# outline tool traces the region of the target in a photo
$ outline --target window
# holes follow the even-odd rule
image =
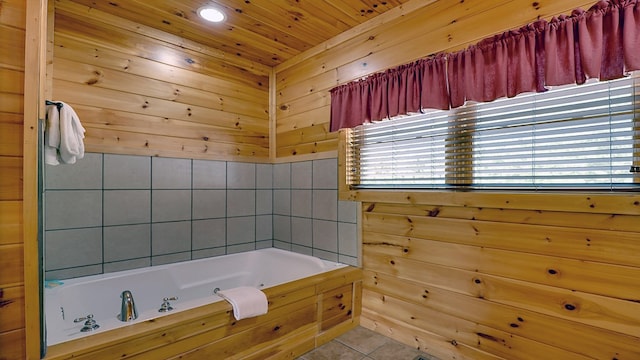
[[[635,74],[622,79],[554,88],[544,93],[527,94],[488,103],[469,103],[462,107],[446,111],[434,110],[359,126],[351,131],[348,147],[349,184],[358,188],[522,189],[601,189],[614,190],[637,189],[640,176],[640,91],[640,75]]]

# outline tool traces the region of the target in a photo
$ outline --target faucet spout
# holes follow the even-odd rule
[[[138,317],[137,311],[133,297],[131,291],[127,290],[122,292],[121,297],[122,298],[121,311],[118,317],[120,321],[126,322],[134,320]]]

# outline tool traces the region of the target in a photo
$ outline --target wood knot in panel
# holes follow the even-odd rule
[[[479,332],[478,331],[477,335],[482,338],[485,339],[496,342],[502,343],[506,342],[503,340],[491,335]]]
[[[428,216],[433,217],[437,217],[439,215],[440,211],[440,209],[439,208],[435,208],[433,209],[428,211]]]

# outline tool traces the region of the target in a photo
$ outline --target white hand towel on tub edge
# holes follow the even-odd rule
[[[240,287],[222,290],[219,290],[216,294],[231,303],[235,319],[239,320],[260,315],[266,314],[268,309],[268,301],[266,295],[260,290],[256,288],[247,286]]]

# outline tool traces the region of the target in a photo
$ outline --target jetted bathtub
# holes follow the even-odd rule
[[[62,284],[44,290],[48,354],[46,359],[81,358],[101,359],[101,350],[105,359],[115,356],[114,351],[119,353],[117,358],[136,357],[136,351],[144,358],[154,358],[153,352],[143,349],[129,350],[127,343],[132,341],[131,334],[158,339],[159,345],[150,340],[145,340],[152,349],[189,339],[189,344],[175,351],[181,358],[197,349],[209,349],[209,355],[236,354],[242,349],[221,347],[227,335],[241,336],[243,327],[238,325],[253,323],[245,326],[252,331],[266,331],[284,333],[288,326],[287,321],[300,323],[300,329],[292,329],[290,333],[313,329],[321,332],[336,324],[346,321],[353,325],[355,321],[353,309],[360,297],[354,293],[359,289],[361,275],[360,270],[346,265],[279,249],[269,248],[255,251],[66,280]],[[278,316],[291,318],[271,328],[269,324],[262,330],[258,330],[261,317],[237,321],[233,319],[230,305],[215,293],[219,289],[227,289],[239,286],[252,286],[264,290],[269,300],[269,312],[262,316],[266,320]],[[137,319],[126,322],[118,320],[122,303],[121,294],[126,290],[131,291],[138,314]],[[211,330],[211,338],[197,342],[184,333],[188,330],[196,334]],[[229,322],[223,325],[211,325],[204,320],[217,313]],[[82,332],[87,316],[91,316],[99,327],[92,331]],[[173,311],[159,312],[166,298],[177,298],[169,301]],[[214,326],[225,326],[225,335],[217,339],[219,329],[214,331]],[[198,327],[193,329],[181,323],[190,320]],[[169,339],[168,334],[177,329],[182,331]],[[243,340],[245,348],[250,348],[250,342]],[[164,351],[157,358],[164,358],[168,352]],[[291,316],[300,311],[299,319]],[[201,350],[195,358],[205,355]],[[228,343],[233,344],[241,340],[236,339]],[[270,336],[272,342],[279,337]],[[267,346],[257,344],[257,349]],[[244,336],[255,338],[256,334]],[[293,296],[302,296],[300,301]]]

